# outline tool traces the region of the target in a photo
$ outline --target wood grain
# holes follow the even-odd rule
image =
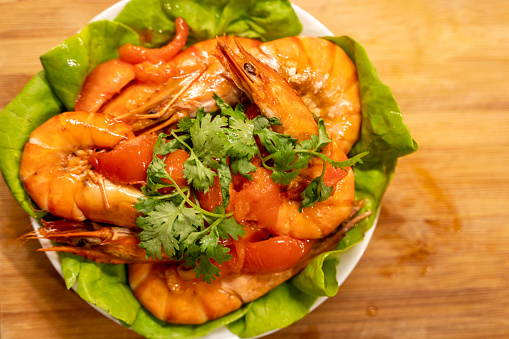
[[[507,80],[509,76],[509,5],[506,1],[437,0],[423,1],[418,0],[356,1],[296,0],[295,3],[317,18],[337,35],[351,35],[366,48],[382,80],[390,86],[404,113],[404,118],[420,148],[415,154],[400,160],[394,179],[385,197],[380,220],[371,243],[356,269],[341,287],[338,294],[302,320],[270,336],[276,338],[509,338],[509,171],[509,100]],[[0,235],[0,338],[19,339],[36,332],[39,338],[136,338],[140,336],[112,322],[95,311],[72,292],[66,291],[63,282],[42,253],[34,252],[39,244],[32,242],[21,245],[16,239],[29,229],[29,220],[1,181],[0,188],[0,221],[3,231]],[[4,107],[41,67],[37,57],[74,33],[88,21],[115,1],[84,0],[16,1],[0,0],[0,108]]]

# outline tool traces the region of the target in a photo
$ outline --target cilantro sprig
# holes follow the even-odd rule
[[[140,215],[137,219],[137,224],[143,230],[140,234],[140,247],[146,250],[147,257],[161,258],[163,253],[177,260],[184,260],[187,267],[194,267],[195,275],[210,283],[221,271],[214,263],[221,264],[230,259],[229,248],[221,244],[220,240],[226,240],[231,237],[236,240],[245,234],[243,227],[236,222],[231,213],[226,213],[225,209],[228,202],[228,187],[231,180],[231,175],[225,158],[228,140],[222,130],[226,126],[227,120],[219,115],[206,114],[200,109],[196,119],[183,119],[179,124],[179,128],[172,131],[169,135],[161,133],[154,148],[152,161],[147,172],[147,185],[142,188],[145,195],[135,206]],[[180,188],[165,169],[166,165],[161,158],[177,149],[184,149],[190,154],[184,165],[183,173],[190,186]],[[213,213],[201,208],[195,195],[195,190],[207,192],[218,174],[220,179],[223,202]],[[170,194],[162,195],[159,189],[171,186],[174,190]]]
[[[161,258],[163,253],[178,260],[184,259],[186,266],[193,267],[197,277],[201,276],[203,280],[209,283],[219,275],[220,270],[213,262],[220,264],[231,259],[229,248],[221,244],[219,240],[226,240],[231,236],[235,241],[246,233],[231,215],[223,212],[215,213],[208,212],[181,196],[177,195],[167,200],[160,200],[155,204],[156,199],[142,199],[135,206],[139,211],[143,211],[144,215],[137,218],[137,223],[143,230],[140,234],[140,247],[146,250],[147,256]]]
[[[305,140],[298,143],[297,140],[289,136],[277,133],[269,129],[265,128],[259,130],[255,133],[260,139],[262,144],[270,155],[260,158],[264,167],[272,171],[271,178],[277,183],[288,185],[292,180],[296,178],[300,170],[306,168],[309,162],[313,157],[317,157],[321,159],[323,163],[323,169],[321,175],[313,179],[312,181],[301,194],[302,200],[299,209],[302,213],[302,209],[313,205],[318,202],[323,201],[330,197],[333,187],[325,184],[324,179],[326,164],[329,163],[335,168],[345,168],[353,165],[358,162],[362,164],[362,158],[368,153],[366,152],[357,155],[345,161],[338,162],[333,160],[321,152],[326,145],[332,142],[327,133],[323,119],[318,119],[315,115],[315,119],[318,125],[318,135],[312,135],[310,139]],[[272,166],[268,161],[272,161]]]
[[[317,118],[318,134],[300,142],[290,136],[275,132],[270,127],[281,123],[278,119],[261,116],[249,119],[243,106],[239,104],[233,109],[214,93],[214,99],[221,111],[206,114],[202,108],[198,110],[196,118],[185,118],[180,120],[177,128],[166,134],[160,133],[153,151],[153,159],[147,170],[147,185],[141,189],[145,195],[135,206],[139,214],[137,224],[143,230],[140,234],[140,247],[146,250],[147,257],[161,258],[163,254],[184,262],[189,267],[193,267],[197,276],[208,282],[220,275],[220,270],[214,263],[221,264],[231,259],[228,248],[221,243],[231,237],[236,240],[245,234],[243,227],[236,222],[232,213],[225,213],[229,200],[229,188],[232,178],[231,174],[239,174],[250,180],[257,167],[251,163],[256,155],[264,167],[272,171],[271,178],[277,183],[288,185],[315,156],[323,161],[323,170],[321,175],[313,180],[302,193],[301,210],[329,197],[333,189],[324,183],[326,163],[342,168],[361,162],[362,154],[342,162],[335,162],[320,151],[330,142],[323,120]],[[164,156],[178,149],[184,149],[189,155],[183,166],[183,175],[190,186],[179,187],[165,170]],[[196,192],[207,192],[218,176],[223,203],[212,212],[202,209],[196,196]],[[173,187],[171,194],[161,194],[161,188]],[[263,155],[258,145],[257,137],[264,150]]]

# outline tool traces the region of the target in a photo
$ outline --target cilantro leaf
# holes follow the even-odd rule
[[[283,185],[289,185],[293,179],[294,180],[298,175],[300,171],[295,170],[289,171],[274,170],[270,177],[275,183],[279,183]]]
[[[148,196],[152,196],[159,195],[158,189],[168,186],[162,179],[169,179],[170,177],[166,170],[166,166],[163,160],[154,155],[151,163],[149,164],[147,172],[147,185],[142,188],[143,193]]]
[[[250,159],[258,152],[258,147],[254,138],[254,126],[250,120],[245,117],[245,119],[238,119],[233,117],[229,119],[229,127],[226,131],[230,142],[230,145],[228,149],[227,154],[234,157],[246,157]]]
[[[219,269],[210,261],[212,260],[216,262],[220,265],[224,262],[231,259],[228,248],[219,243],[220,239],[225,240],[231,237],[236,240],[241,236],[245,234],[243,227],[237,223],[233,217],[217,219],[206,229],[197,236],[193,246],[195,252],[192,258],[188,258],[186,264],[190,266],[195,266],[194,271],[197,277],[201,276],[203,280],[209,282],[219,275]],[[197,247],[195,243],[199,242],[199,251],[196,251]],[[207,220],[212,221],[209,216]]]
[[[222,201],[223,199],[222,206],[226,207],[229,202],[230,197],[229,188],[232,179],[230,170],[226,161],[226,159],[221,159],[219,163],[219,167],[217,173],[219,178],[221,191]]]
[[[330,161],[331,165],[336,168],[344,168],[355,165],[357,163],[361,164],[363,163],[362,158],[366,156],[366,155],[370,152],[366,151],[365,152],[355,155],[355,156],[344,161],[339,162],[331,160]]]
[[[183,170],[183,174],[186,179],[191,186],[191,183],[196,190],[201,191],[206,193],[213,184],[216,173],[212,170],[204,165],[197,157],[193,152],[189,158],[184,163]]]
[[[155,210],[155,208],[159,203],[159,201],[152,199],[150,199],[138,198],[138,201],[134,206],[138,213],[145,215],[146,214]]]
[[[159,155],[166,155],[178,149],[184,149],[187,147],[181,142],[185,142],[190,139],[190,135],[184,135],[177,139],[172,139],[168,140],[169,135],[162,133],[158,134],[158,139],[155,145],[153,150],[154,154]]]
[[[236,105],[235,111],[230,105],[229,105],[224,102],[216,93],[213,93],[213,97],[215,100],[217,105],[220,109],[221,111],[221,115],[225,116],[229,116],[236,119],[242,120],[246,117],[244,107],[240,103]]]
[[[329,137],[326,130],[325,124],[323,119],[319,119],[318,124],[318,136],[317,143],[314,147],[316,151],[323,148],[324,146],[332,141]]]
[[[260,139],[261,144],[265,147],[270,154],[276,153],[279,149],[287,145],[295,145],[297,140],[288,135],[284,135],[265,128],[254,132],[256,136],[257,135]]]
[[[162,257],[161,248],[168,256],[174,256],[176,252],[179,248],[178,241],[175,237],[173,231],[173,225],[178,216],[178,208],[170,202],[163,202],[155,206],[154,210],[146,214],[146,216],[137,218],[137,224],[144,230],[139,234],[140,242],[139,247],[145,249],[147,257],[156,257],[160,259]]]
[[[221,222],[217,224],[217,228],[218,232],[220,238],[224,240],[228,239],[228,237],[232,237],[234,240],[238,240],[238,239],[246,234],[246,233],[243,227],[239,227],[239,225],[234,218],[226,218],[221,220]]]
[[[180,131],[185,132],[189,132],[195,121],[188,117],[183,117],[185,118],[180,119],[178,123],[178,127]],[[197,114],[199,115],[203,115],[203,109],[199,109]]]
[[[204,165],[213,169],[218,168],[217,160],[225,156],[229,140],[225,133],[224,127],[226,127],[228,123],[226,118],[218,115],[206,114],[200,121],[196,121],[190,129],[191,138],[193,146],[193,151],[196,155],[196,158],[203,162]]]
[[[256,170],[256,166],[252,165],[250,161],[259,151],[254,136],[255,125],[252,120],[248,119],[243,106],[239,103],[234,110],[214,93],[214,97],[218,106],[221,110],[221,115],[230,117],[228,118],[229,126],[225,131],[228,137],[230,144],[226,153],[230,158],[232,172],[235,174],[239,173],[251,181],[253,177],[249,173]]]
[[[249,180],[252,180],[252,175],[249,173],[256,171],[257,167],[251,163],[250,159],[246,158],[234,158],[236,159],[232,159],[230,164],[232,172],[235,174],[239,173]]]
[[[268,128],[273,125],[282,125],[281,121],[276,117],[270,118],[268,118],[262,115],[258,115],[253,119],[252,120],[254,126],[254,130],[257,131]]]
[[[313,179],[312,181],[306,188],[301,195],[303,199],[299,207],[299,211],[302,212],[302,209],[313,205],[318,202],[324,201],[329,198],[333,190],[333,186],[327,186],[323,179],[323,172],[322,175]]]
[[[194,271],[196,273],[197,277],[202,277],[205,282],[210,283],[214,279],[214,277],[219,276],[220,269],[212,263],[207,255],[201,255],[198,260],[195,268]]]

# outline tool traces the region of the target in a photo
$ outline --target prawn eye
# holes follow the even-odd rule
[[[244,70],[248,73],[252,75],[256,75],[256,70],[252,64],[250,63],[245,63],[244,66]]]
[[[83,247],[87,245],[87,241],[85,239],[81,238],[76,245],[78,247]]]

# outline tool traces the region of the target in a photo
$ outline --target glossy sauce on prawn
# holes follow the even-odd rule
[[[193,117],[201,106],[208,112],[218,109],[212,94],[217,93],[227,104],[236,105],[246,96],[254,102],[264,116],[280,118],[282,124],[276,130],[302,141],[317,133],[318,129],[313,113],[324,119],[328,134],[334,140],[323,152],[335,161],[346,160],[346,153],[357,139],[360,122],[360,104],[355,67],[340,48],[319,38],[294,37],[262,44],[255,40],[230,38],[204,41],[181,52],[165,63],[170,75],[163,84],[144,83],[137,78],[110,100],[100,103],[100,109],[117,117],[99,113],[75,112],[60,114],[35,130],[25,149],[22,162],[22,179],[30,195],[40,207],[58,216],[76,220],[87,219],[136,228],[134,203],[143,195],[136,185],[138,181],[114,182],[91,167],[90,156],[94,149],[111,149],[130,142],[138,132],[164,129],[185,117]],[[55,239],[68,239],[69,246],[59,250],[80,254],[72,245],[81,238],[101,238],[101,244],[93,244],[81,250],[81,254],[103,263],[113,256],[112,263],[129,262],[129,281],[134,294],[143,305],[159,319],[177,324],[197,324],[220,317],[239,308],[242,304],[258,298],[297,273],[316,255],[336,245],[337,227],[350,216],[354,199],[354,177],[351,168],[326,171],[327,181],[333,188],[332,195],[326,200],[299,211],[299,199],[280,191],[281,187],[271,182],[269,171],[260,166],[254,174],[255,181],[235,189],[230,187],[232,193],[231,208],[245,196],[249,206],[234,214],[237,221],[258,235],[228,244],[235,260],[224,266],[220,277],[208,285],[180,264],[148,264],[132,248],[136,234],[115,229],[85,229],[70,235],[65,232],[48,232],[42,236]],[[290,189],[301,189],[322,173],[322,162],[316,159],[289,185]],[[278,204],[273,204],[270,219],[253,210],[256,195],[262,198],[277,195]],[[267,268],[267,260],[290,249],[293,255]],[[117,242],[104,242],[114,234],[124,234]],[[46,155],[55,161],[41,167],[42,159]],[[125,245],[124,252],[118,248],[118,244]]]

